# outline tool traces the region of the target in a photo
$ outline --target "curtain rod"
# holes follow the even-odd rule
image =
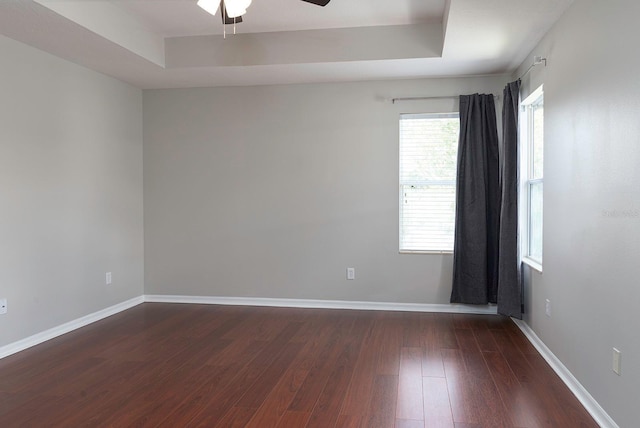
[[[452,99],[459,98],[459,95],[453,95],[449,96],[436,96],[414,97],[410,97],[394,98],[391,100],[393,104],[400,101],[413,101],[424,100],[447,99]],[[529,67],[518,79],[519,81],[526,76],[536,65],[543,64],[546,68],[547,62],[547,58],[539,56],[534,56],[534,61]],[[501,98],[498,94],[493,96],[498,100]]]
[[[530,71],[536,66],[543,63],[546,68],[547,63],[547,59],[544,57],[538,56],[534,56],[534,60],[532,64],[529,67],[518,79],[519,80],[520,80],[530,73]]]
[[[460,95],[452,95],[448,96],[432,96],[416,97],[412,97],[392,98],[391,100],[393,104],[400,101],[411,101],[424,100],[447,99],[456,99],[460,97]],[[500,99],[500,95],[493,95],[495,99]]]

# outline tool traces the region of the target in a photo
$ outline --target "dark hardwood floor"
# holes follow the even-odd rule
[[[4,359],[0,360],[0,427],[88,426],[133,427],[394,427],[403,428],[426,427],[598,427],[586,411],[508,317],[497,316],[243,307],[147,303]]]

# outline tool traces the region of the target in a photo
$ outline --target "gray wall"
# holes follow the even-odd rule
[[[638,426],[640,387],[640,334],[637,329],[640,300],[638,265],[640,258],[640,81],[638,74],[640,59],[638,52],[640,4],[635,0],[605,2],[598,0],[582,0],[575,3],[534,51],[520,71],[531,63],[533,54],[548,57],[548,67],[537,66],[529,77],[523,81],[525,95],[544,82],[545,98],[544,268],[543,275],[529,271],[526,295],[526,321],[621,427]],[[615,375],[611,370],[613,346],[622,351],[622,376]],[[544,312],[545,298],[552,302],[552,318],[547,318]]]
[[[8,298],[8,313],[0,316],[0,347],[142,294],[143,287],[142,134],[142,91],[115,80],[0,36],[0,254],[0,297]],[[105,274],[109,270],[113,275],[113,285],[105,286]]]
[[[390,97],[488,92],[500,93],[507,76],[479,78],[447,79],[225,88],[156,90],[144,90],[145,268],[145,293],[152,294],[321,299],[448,304],[451,287],[452,255],[407,255],[398,253],[398,121],[400,112],[448,112],[457,110],[455,99],[391,104]],[[346,267],[356,268],[356,281],[346,281]]]

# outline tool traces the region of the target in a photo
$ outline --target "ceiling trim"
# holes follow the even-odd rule
[[[426,58],[441,58],[443,44],[441,23],[424,24],[297,31],[239,34],[224,39],[218,36],[195,36],[170,38],[166,39],[166,68],[248,66],[286,64],[302,64]]]

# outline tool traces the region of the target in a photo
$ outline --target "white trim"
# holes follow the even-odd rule
[[[541,264],[537,261],[527,256],[522,258],[522,263],[527,265],[528,266],[541,274],[543,273],[543,269],[542,264]]]
[[[169,303],[205,304],[254,306],[335,309],[366,310],[389,311],[458,313],[475,314],[497,314],[497,309],[496,305],[478,306],[455,304],[423,304],[380,302],[347,301],[335,300],[287,299],[239,297],[193,296],[170,295],[144,295],[144,302]]]
[[[561,379],[595,420],[602,428],[619,428],[619,427],[587,390],[573,375],[569,370],[553,353],[535,333],[528,324],[521,320],[513,319],[513,321]]]
[[[519,190],[518,195],[519,209],[518,218],[519,222],[520,246],[520,254],[530,259],[525,263],[542,274],[542,266],[544,255],[544,209],[542,215],[543,228],[541,260],[536,260],[527,256],[530,252],[531,212],[531,184],[538,183],[544,185],[544,170],[541,178],[531,178],[533,173],[533,146],[534,140],[533,115],[532,106],[536,105],[540,105],[544,106],[544,94],[543,85],[541,85],[524,100],[519,103],[523,113],[519,117],[519,140],[518,144],[519,156],[518,174],[519,178]],[[544,207],[544,189],[543,191],[542,202]],[[544,151],[544,135],[542,145]]]
[[[526,97],[524,101],[521,102],[521,105],[527,107],[525,106],[531,105],[537,102],[539,97],[543,97],[544,93],[544,88],[543,90],[544,85],[540,85],[539,87]]]
[[[60,325],[41,332],[4,346],[0,347],[0,359],[16,353],[85,326],[115,314],[131,308],[144,302],[144,296],[139,296],[128,300]]]

